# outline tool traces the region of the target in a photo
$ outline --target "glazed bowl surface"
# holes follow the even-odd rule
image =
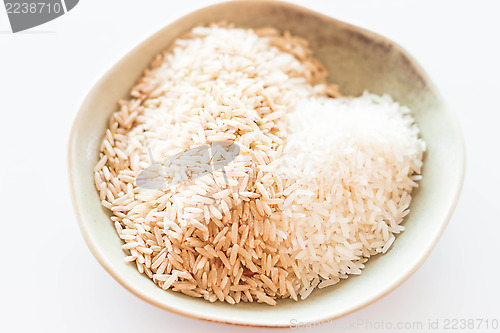
[[[407,52],[390,40],[371,32],[292,4],[270,1],[234,1],[213,5],[193,12],[168,25],[147,39],[126,55],[97,82],[85,99],[75,119],[69,142],[69,173],[72,199],[78,221],[85,240],[97,260],[123,286],[143,300],[170,311],[196,318],[234,324],[274,327],[288,327],[295,322],[318,322],[343,316],[377,300],[405,281],[427,258],[443,231],[452,214],[460,193],[465,171],[465,155],[463,138],[455,115],[447,106],[437,89],[420,66]],[[225,21],[252,28],[271,26],[307,39],[316,56],[327,67],[329,74],[328,81],[339,84],[342,94],[358,96],[365,90],[379,94],[388,93],[397,101],[411,109],[428,148],[424,159],[423,178],[410,206],[411,212],[404,220],[405,230],[397,239],[388,253],[371,258],[360,276],[353,276],[334,286],[315,291],[304,301],[281,300],[274,307],[259,303],[241,303],[234,305],[218,302],[214,303],[159,288],[147,276],[139,274],[134,264],[124,262],[124,253],[121,248],[122,242],[117,235],[107,212],[101,205],[93,180],[93,169],[98,159],[100,146],[111,115],[117,108],[117,101],[127,97],[133,85],[157,54],[167,48],[172,41],[195,26],[218,21]]]

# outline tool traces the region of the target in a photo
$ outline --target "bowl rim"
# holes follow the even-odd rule
[[[91,96],[98,91],[98,88],[112,72],[124,62],[135,51],[144,47],[172,25],[187,15],[203,11],[212,7],[225,6],[229,4],[237,5],[241,3],[255,3],[255,0],[239,0],[237,1],[225,1],[203,6],[193,10],[181,13],[168,21],[166,25],[156,31],[131,49],[104,72],[87,93],[74,117],[69,136],[67,155],[69,186],[72,202],[79,228],[88,247],[95,258],[100,264],[113,278],[130,292],[139,298],[158,307],[180,315],[211,322],[242,326],[276,328],[289,328],[289,325],[254,324],[242,321],[216,319],[208,316],[199,316],[187,311],[180,310],[174,306],[160,302],[144,293],[132,283],[123,278],[112,268],[112,264],[108,261],[95,243],[88,228],[85,215],[77,199],[75,179],[76,173],[74,160],[76,153],[74,146],[78,129],[79,120],[85,117],[85,109]],[[457,205],[464,183],[466,168],[466,154],[464,137],[458,119],[421,65],[400,45],[379,34],[354,24],[351,24],[302,6],[278,0],[258,0],[259,3],[277,4],[283,6],[312,15],[335,21],[336,24],[353,29],[372,39],[390,43],[394,49],[404,55],[423,78],[442,102],[444,111],[450,121],[448,124],[457,137],[456,144],[459,148],[458,181],[455,186],[451,202],[447,208],[447,212],[433,240],[415,261],[414,265],[403,274],[396,282],[384,289],[379,291],[359,304],[336,315],[312,321],[309,323],[318,323],[343,317],[373,303],[382,298],[398,287],[420,268],[437,244],[450,220]]]

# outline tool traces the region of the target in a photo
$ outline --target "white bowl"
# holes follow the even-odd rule
[[[162,308],[192,317],[219,322],[255,326],[288,327],[293,319],[302,322],[316,322],[345,315],[379,299],[407,279],[426,259],[439,238],[452,214],[461,190],[465,169],[464,143],[456,117],[448,108],[433,83],[411,56],[400,47],[386,38],[365,30],[288,3],[267,1],[235,1],[210,6],[189,14],[163,28],[126,55],[102,77],[87,96],[75,120],[69,143],[69,170],[72,199],[82,233],[91,251],[104,268],[120,283],[137,296]],[[157,53],[167,48],[174,39],[194,26],[224,20],[246,27],[272,26],[306,38],[317,56],[329,69],[329,80],[339,84],[344,94],[360,95],[365,88],[374,93],[389,93],[398,101],[411,108],[428,148],[424,162],[423,179],[414,194],[411,210],[404,223],[406,231],[397,237],[392,249],[386,254],[371,258],[360,276],[353,276],[335,286],[316,291],[304,301],[280,300],[275,307],[254,303],[231,305],[224,303],[211,303],[175,292],[162,290],[147,277],[139,273],[133,264],[125,263],[121,243],[105,209],[101,207],[99,198],[93,183],[93,168],[97,161],[100,145],[112,112],[116,110],[118,100],[127,97],[131,88]]]

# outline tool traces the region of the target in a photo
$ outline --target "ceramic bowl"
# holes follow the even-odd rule
[[[69,143],[69,172],[72,199],[79,224],[86,242],[99,263],[120,283],[131,292],[146,301],[170,311],[196,318],[220,322],[253,326],[286,327],[295,322],[316,322],[343,316],[377,300],[395,288],[410,276],[429,255],[449,220],[459,197],[464,176],[465,155],[463,138],[455,115],[447,106],[437,89],[423,70],[409,54],[393,42],[377,34],[301,7],[283,2],[261,1],[235,1],[213,5],[193,12],[168,25],[147,39],[126,55],[97,82],[84,101],[75,119]],[[123,262],[124,253],[121,249],[122,243],[115,231],[106,210],[102,208],[93,183],[93,168],[98,159],[98,153],[110,116],[117,108],[117,100],[127,97],[131,88],[157,53],[167,48],[174,39],[194,26],[225,20],[246,27],[272,26],[307,39],[316,55],[329,71],[329,81],[340,84],[342,94],[359,95],[365,90],[380,94],[389,93],[399,102],[410,107],[428,147],[420,187],[415,191],[410,213],[404,223],[406,231],[398,236],[391,250],[386,255],[378,255],[370,260],[360,276],[354,276],[334,286],[314,292],[304,301],[281,300],[275,307],[254,303],[242,303],[235,305],[217,302],[213,303],[174,292],[162,290],[147,277],[138,273],[135,265]]]

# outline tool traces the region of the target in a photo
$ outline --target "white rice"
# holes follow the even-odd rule
[[[385,253],[394,241],[394,236],[405,229],[400,224],[407,213],[411,198],[409,194],[415,185],[413,174],[420,173],[425,144],[418,136],[418,130],[408,108],[401,106],[386,95],[380,96],[366,93],[357,98],[314,98],[301,101],[295,112],[288,114],[289,133],[280,162],[279,172],[285,188],[294,188],[291,192],[285,190],[288,197],[283,208],[285,218],[290,226],[290,238],[283,242],[296,259],[305,289],[301,296],[307,296],[313,279],[328,280],[319,287],[331,285],[347,274],[360,274],[367,258],[380,252]]]
[[[102,144],[99,160],[94,169],[94,179],[102,205],[110,210],[118,234],[124,242],[125,261],[136,265],[139,272],[145,274],[161,287],[211,301],[225,301],[231,304],[255,301],[275,305],[278,298],[307,298],[314,289],[333,285],[352,274],[359,274],[370,256],[387,251],[404,228],[400,224],[407,213],[411,198],[410,193],[419,177],[425,147],[408,109],[392,101],[390,97],[365,94],[358,98],[331,98],[340,96],[336,86],[326,83],[326,70],[314,57],[305,40],[268,28],[255,30],[213,25],[195,28],[157,57],[132,91],[130,100],[120,102],[120,110],[114,113]],[[202,148],[221,141],[233,143],[232,151]],[[210,173],[210,164],[226,166]]]

